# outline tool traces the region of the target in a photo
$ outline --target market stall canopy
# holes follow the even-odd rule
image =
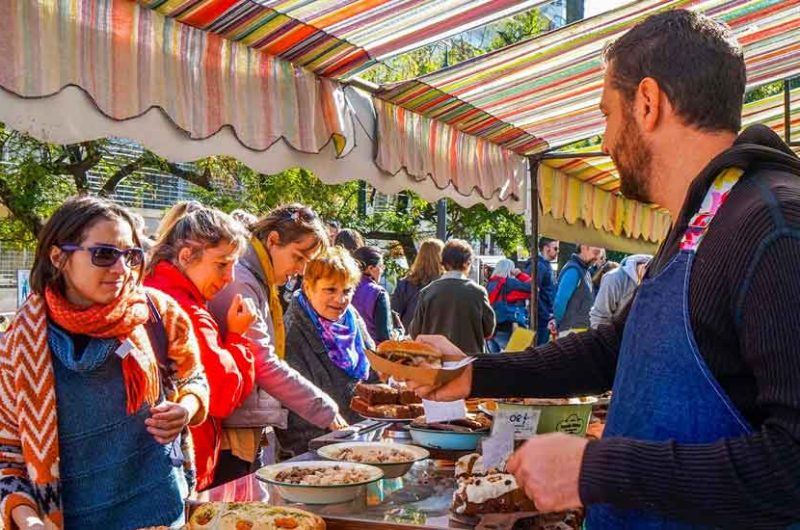
[[[139,0],[142,4],[157,10],[162,14],[194,27],[215,33],[227,39],[284,59],[326,77],[345,79],[383,60],[546,3],[550,0],[441,0],[421,2],[417,0],[319,0],[313,1],[275,0]]]
[[[290,167],[305,166],[329,184],[362,179],[388,194],[411,188],[429,201],[449,196],[466,207],[481,202],[492,208],[504,205],[517,212],[523,211],[525,192],[525,158],[444,124],[432,123],[423,116],[403,112],[406,119],[383,127],[385,137],[392,129],[416,144],[406,143],[402,150],[384,149],[376,164],[378,115],[371,96],[255,48],[188,25],[129,0],[79,0],[71,2],[52,0],[0,0],[0,121],[42,139],[62,144],[110,136],[132,139],[174,161],[190,161],[212,155],[231,155],[262,173],[274,173]],[[195,12],[187,6],[206,6],[205,16],[217,11],[215,29],[260,18],[252,11],[250,17],[237,18],[223,6],[243,9],[258,3],[228,2],[162,2],[159,9],[177,14]],[[454,18],[441,27],[451,32],[489,18],[482,2],[447,2]],[[410,2],[387,2],[392,5],[404,5],[409,17],[415,12]],[[407,156],[409,148],[424,149],[418,156]],[[384,24],[389,25],[389,16],[382,12]],[[322,7],[336,2],[312,2]],[[420,32],[435,26],[421,24]],[[375,2],[352,2],[358,6]]]
[[[605,124],[598,107],[603,81],[603,48],[648,15],[667,10],[686,7],[728,23],[743,46],[748,75],[748,89],[800,73],[800,1],[754,0],[749,1],[687,0],[659,1],[643,0],[410,81],[383,87],[378,95],[387,101],[524,155],[534,155],[601,135]],[[621,249],[652,249],[665,235],[670,223],[667,213],[657,205],[646,205],[623,198],[619,193],[619,178],[610,158],[595,159],[569,159],[544,161],[539,170],[540,232],[563,239],[585,241]],[[768,122],[776,131],[783,131],[782,98],[777,97],[746,107],[744,123]]]
[[[655,13],[684,7],[706,14],[729,24],[743,46],[750,88],[800,73],[800,0],[753,0],[747,1],[693,0],[643,0],[470,60],[416,79],[383,88],[379,97],[408,109],[454,126],[466,133],[482,137],[521,154],[533,154],[587,139],[603,133],[604,121],[598,108],[603,80],[603,49],[607,44],[620,36],[636,23]]]
[[[640,239],[642,245],[655,244],[661,241],[668,231],[671,222],[667,211],[656,205],[647,205],[626,199],[619,194],[619,178],[617,170],[610,157],[593,157],[589,158],[573,158],[542,161],[539,172],[540,209],[543,214],[541,232],[549,236],[576,241],[595,239],[615,248],[631,248],[634,242],[619,240],[612,242],[614,237],[634,240]],[[785,130],[784,94],[780,93],[745,105],[742,118],[743,127],[758,124],[766,125],[782,136]],[[792,129],[800,128],[800,89],[791,92],[789,118]],[[606,235],[586,233],[586,227],[604,231]],[[573,151],[577,153],[597,150],[596,146]],[[800,147],[794,146],[795,151],[800,154]],[[569,226],[574,226],[576,230],[570,231]]]

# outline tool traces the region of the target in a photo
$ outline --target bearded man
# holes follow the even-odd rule
[[[651,16],[608,47],[601,109],[607,121],[603,147],[618,166],[623,193],[633,199],[660,204],[670,211],[674,224],[629,307],[610,324],[520,354],[479,359],[457,379],[441,387],[413,385],[422,396],[440,401],[466,397],[543,397],[595,394],[614,389],[604,437],[596,442],[564,434],[539,435],[526,443],[511,459],[507,466],[542,512],[587,506],[588,529],[788,528],[800,518],[800,162],[791,150],[768,128],[756,125],[739,133],[746,76],[742,50],[726,26],[688,11],[674,10]],[[419,337],[447,353],[460,353],[443,337]]]

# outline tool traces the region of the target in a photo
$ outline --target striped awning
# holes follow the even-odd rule
[[[384,59],[460,33],[546,3],[547,0],[299,0],[140,0],[141,3],[183,23],[284,59],[326,77],[345,79]]]
[[[619,176],[616,168],[610,157],[598,157],[594,158],[571,158],[556,160],[545,160],[543,164],[558,170],[571,177],[590,184],[606,192],[618,193],[620,187]],[[743,127],[756,124],[763,124],[768,126],[783,137],[785,130],[784,94],[780,93],[745,105],[742,118]],[[800,135],[800,88],[791,91],[790,118],[792,131],[795,141]],[[575,151],[597,151],[597,146]],[[794,147],[795,151],[800,154],[800,147]]]
[[[376,161],[379,106],[357,89],[245,44],[224,38],[215,32],[187,25],[131,0],[0,0],[0,122],[47,141],[65,144],[109,136],[128,138],[174,161],[189,161],[220,154],[233,156],[259,172],[272,173],[299,166],[313,170],[324,182],[335,183],[363,179],[387,194],[412,189],[428,201],[448,197],[467,207],[478,202],[493,208],[504,205],[516,212],[524,211],[525,159],[502,147],[401,108],[405,121],[385,122],[391,112],[381,112],[382,138],[396,138]],[[177,9],[182,5],[223,7],[225,2],[162,2],[161,9]],[[474,19],[480,2],[447,2],[454,11],[469,6]],[[405,5],[411,17],[410,2],[386,2],[392,5]],[[227,2],[241,7],[252,2]],[[320,6],[335,2],[311,2]]]
[[[749,88],[800,73],[800,0],[642,0],[607,13],[413,80],[384,88],[380,97],[433,119],[440,120],[468,133],[483,137],[522,154],[530,154],[570,144],[602,133],[604,125],[598,106],[602,88],[604,47],[646,16],[669,9],[686,8],[698,11],[728,23],[745,49]]]

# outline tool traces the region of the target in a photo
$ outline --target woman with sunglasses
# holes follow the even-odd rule
[[[209,416],[206,421],[191,428],[197,465],[197,490],[203,490],[212,484],[221,442],[222,421],[252,392],[254,379],[254,358],[244,334],[255,320],[255,307],[251,300],[236,296],[226,315],[227,333],[222,335],[218,324],[206,307],[206,303],[233,280],[233,269],[247,242],[246,230],[236,221],[220,211],[200,206],[181,216],[176,217],[151,250],[146,285],[160,290],[173,297],[190,316],[200,349],[200,357],[209,383],[210,393]]]
[[[99,198],[81,197],[69,200],[58,209],[42,229],[31,274],[32,294],[20,309],[0,348],[0,500],[5,528],[137,528],[153,526],[180,527],[184,519],[184,499],[188,494],[183,455],[177,440],[185,427],[205,420],[209,391],[199,362],[197,343],[191,332],[191,321],[171,297],[140,286],[144,258],[131,216],[119,206]],[[160,366],[171,365],[170,379],[160,376]]]
[[[283,315],[278,289],[291,278],[303,272],[308,261],[327,246],[328,238],[324,224],[312,210],[299,204],[277,207],[252,226],[250,243],[236,266],[234,281],[210,302],[210,308],[225,333],[225,317],[238,295],[256,302],[256,320],[245,335],[254,343],[257,387],[240,407],[224,420],[222,448],[215,476],[215,486],[253,472],[260,466],[262,433],[267,425],[286,429],[288,413],[284,406],[320,429],[339,429],[347,426],[334,400],[284,362],[286,337]]]

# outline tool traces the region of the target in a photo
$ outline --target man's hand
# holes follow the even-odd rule
[[[423,398],[436,401],[455,401],[469,396],[472,388],[472,365],[468,365],[457,378],[441,386],[424,385],[413,381],[406,381],[406,386]],[[415,340],[429,345],[436,349],[450,359],[455,360],[466,357],[460,349],[443,336],[437,335],[418,335]]]
[[[11,518],[20,530],[44,530],[45,526],[38,513],[31,507],[27,505],[19,505],[11,511]]]
[[[153,435],[157,442],[161,444],[166,444],[172,442],[181,432],[191,419],[190,411],[182,404],[165,401],[158,405],[150,408],[151,417],[145,420],[145,424],[149,433]]]
[[[579,494],[579,479],[583,456],[588,440],[576,436],[559,433],[538,435],[524,444],[509,460],[507,468],[515,477],[517,482],[541,512],[556,512],[583,506]]]

